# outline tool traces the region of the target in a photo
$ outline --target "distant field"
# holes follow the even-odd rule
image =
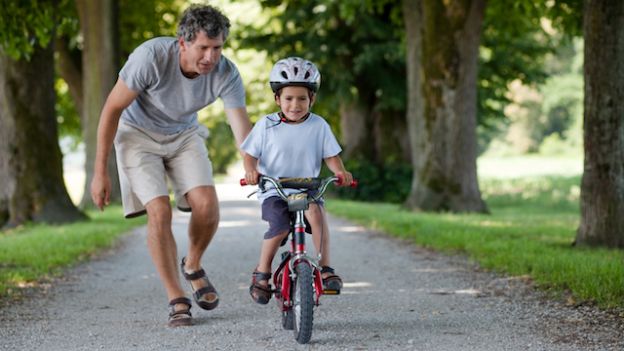
[[[482,157],[477,160],[478,173],[481,178],[519,178],[539,176],[574,176],[582,174],[583,166],[583,160],[581,156],[577,158],[561,158],[538,156],[512,156],[508,157]]]

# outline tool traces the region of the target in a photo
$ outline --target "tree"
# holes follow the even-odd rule
[[[583,28],[585,41],[584,54],[584,79],[585,83],[584,112],[584,171],[581,188],[581,219],[576,238],[576,245],[602,245],[610,247],[624,248],[624,104],[624,67],[622,63],[624,59],[624,2],[604,0],[586,0],[585,5]]]
[[[82,94],[83,98],[81,115],[83,140],[85,144],[85,183],[81,207],[91,207],[90,184],[93,177],[93,169],[95,158],[97,135],[97,128],[101,110],[108,95],[116,81],[118,70],[119,56],[118,44],[119,40],[117,21],[117,0],[101,0],[97,1],[83,0],[76,0],[84,43],[82,54]],[[111,177],[112,186],[111,201],[117,202],[121,200],[118,177]],[[113,149],[108,159],[108,174],[117,174],[116,163]]]
[[[459,1],[423,1],[422,6],[423,27],[422,32],[422,54],[421,65],[424,105],[422,128],[419,134],[420,155],[415,165],[412,191],[406,203],[410,207],[428,211],[487,212],[487,207],[481,197],[477,179],[476,167],[477,147],[476,133],[477,121],[477,66],[481,29],[485,7],[485,0]],[[412,74],[417,70],[411,70]]]
[[[62,166],[62,157],[58,143],[58,136],[56,123],[54,82],[53,47],[50,40],[54,37],[54,26],[45,26],[58,20],[55,10],[59,8],[59,3],[52,1],[32,1],[29,7],[20,7],[13,3],[3,7],[0,17],[0,32],[7,33],[9,38],[2,36],[0,44],[0,179],[3,185],[0,195],[0,223],[7,227],[17,226],[28,221],[57,223],[79,220],[86,217],[71,202],[64,184]]]
[[[406,46],[406,65],[407,73],[406,77],[407,85],[407,97],[406,118],[411,149],[411,161],[414,169],[419,170],[423,168],[425,146],[425,141],[424,104],[421,81],[422,41],[422,0],[403,0],[403,11],[405,28]],[[413,173],[411,188],[413,190],[418,189],[420,185],[420,179],[417,173]],[[417,192],[412,192],[407,201],[407,207],[413,207],[416,203]]]

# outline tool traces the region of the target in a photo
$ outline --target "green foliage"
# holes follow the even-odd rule
[[[546,2],[516,1],[510,7],[508,2],[488,2],[486,10],[480,59],[479,86],[479,145],[481,153],[486,150],[491,140],[506,134],[513,139],[523,139],[514,149],[534,152],[538,151],[543,140],[553,133],[558,133],[561,140],[569,137],[564,130],[576,124],[575,120],[578,112],[578,94],[582,89],[576,90],[576,94],[572,92],[582,80],[575,80],[565,87],[565,92],[559,92],[555,86],[564,87],[551,76],[563,74],[562,70],[569,72],[571,58],[575,57],[572,38],[580,34],[583,7],[582,0],[555,0]],[[506,108],[516,103],[510,99],[510,84],[518,82],[533,89],[539,89],[546,99],[553,93],[546,107],[541,99],[536,101],[523,101],[520,111],[521,115],[510,116]],[[493,147],[500,148],[501,142],[496,142]],[[550,137],[551,145],[555,137]],[[572,144],[579,145],[577,140]],[[559,99],[565,93],[566,97]]]
[[[545,16],[551,20],[553,27],[558,29],[567,36],[572,37],[577,37],[582,36],[582,28],[584,4],[584,0],[555,0],[546,2],[547,6],[546,7]]]
[[[506,124],[499,127],[503,131],[499,140],[495,140],[487,153],[514,154],[530,152],[539,152],[545,154],[557,155],[581,153],[582,147],[583,78],[582,74],[583,48],[582,40],[578,38],[573,40],[565,40],[551,53],[545,56],[543,70],[549,76],[541,83],[534,86],[522,86],[515,83],[510,90],[513,102],[507,106],[509,118]]]
[[[556,44],[553,39],[541,26],[540,20],[543,10],[537,3],[522,2],[515,2],[510,10],[508,2],[488,2],[484,19],[482,39],[480,54],[478,92],[479,123],[487,128],[504,118],[504,107],[511,102],[506,95],[510,83],[517,79],[525,84],[529,85],[544,81],[546,74],[544,70],[544,58],[546,54],[554,50]]]
[[[326,206],[330,212],[350,219],[362,224],[411,241],[420,245],[445,252],[465,254],[484,268],[514,276],[529,275],[538,286],[549,291],[555,296],[571,293],[570,299],[582,302],[593,302],[603,307],[624,307],[624,254],[621,250],[576,248],[572,246],[579,221],[578,192],[580,177],[558,177],[503,180],[489,180],[482,183],[482,189],[491,211],[491,215],[471,214],[437,214],[409,212],[398,205],[379,203],[365,203],[337,200],[328,201]]]
[[[412,169],[411,165],[396,163],[386,164],[382,166],[375,165],[371,161],[363,159],[354,159],[345,161],[345,167],[353,174],[354,178],[358,179],[358,185],[356,189],[342,188],[334,188],[334,192],[343,199],[350,199],[362,201],[397,203],[401,203],[406,199],[410,192],[412,176]]]
[[[338,2],[329,0],[299,1],[292,1],[259,1],[267,14],[251,24],[239,28],[234,35],[240,39],[239,48],[253,48],[266,52],[269,60],[274,62],[281,58],[289,56],[301,56],[314,62],[318,65],[322,75],[321,89],[315,111],[326,117],[337,126],[337,108],[342,103],[350,101],[359,101],[379,111],[405,109],[405,53],[402,43],[402,25],[396,22],[398,17],[399,1],[370,2],[368,7],[357,1],[346,1]]]
[[[102,248],[110,247],[118,236],[131,228],[145,223],[145,216],[130,220],[123,219],[121,207],[108,207],[105,212],[97,212],[89,213],[90,221],[57,226],[41,225],[28,225],[4,232],[0,232],[0,296],[13,295],[19,294],[19,287],[31,286],[50,278],[60,273],[61,269],[88,258]]]
[[[132,51],[145,40],[160,36],[176,36],[176,32],[177,24],[182,7],[179,1],[173,0],[119,0],[119,25],[121,57],[123,63]]]
[[[210,131],[209,136],[206,142],[213,168],[213,172],[216,174],[225,174],[229,165],[237,159],[239,154],[235,144],[234,137],[225,117],[221,115],[219,116],[212,116],[206,119],[203,123]]]
[[[556,152],[560,155],[566,152],[580,154],[583,146],[583,137],[582,133],[583,123],[583,44],[582,39],[578,38],[559,48],[558,53],[549,59],[551,75],[538,90],[544,96],[541,107],[541,112],[544,117],[542,121],[543,125],[542,139],[539,151],[543,154],[552,154]]]
[[[3,51],[14,59],[24,59],[29,60],[36,46],[45,47],[54,39],[56,27],[63,18],[65,10],[71,2],[71,0],[54,1],[54,0],[32,0],[27,2],[23,1],[12,1],[4,2],[0,8],[0,47]]]
[[[55,89],[57,93],[57,97],[55,105],[55,109],[57,116],[57,121],[59,129],[59,138],[66,138],[71,141],[70,149],[75,150],[82,138],[82,134],[80,120],[78,111],[76,109],[74,102],[69,93],[67,83],[58,77],[55,82]]]

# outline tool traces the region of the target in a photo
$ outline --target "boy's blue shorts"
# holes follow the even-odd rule
[[[290,220],[291,214],[288,210],[288,204],[281,198],[277,196],[272,196],[265,199],[262,203],[262,219],[269,223],[269,230],[264,234],[264,239],[269,239],[274,237],[281,233],[288,232],[290,229]],[[311,233],[311,228],[309,222],[305,219],[307,233]],[[316,203],[320,206],[323,206],[323,201],[321,200]]]

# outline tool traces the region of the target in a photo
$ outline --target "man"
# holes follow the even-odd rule
[[[189,246],[187,256],[181,260],[181,269],[184,277],[190,282],[194,299],[199,307],[209,310],[215,308],[219,301],[218,295],[201,266],[200,261],[218,226],[219,216],[218,202],[212,176],[212,168],[197,120],[197,111],[219,98],[223,100],[227,118],[239,146],[252,128],[246,112],[244,87],[236,66],[221,53],[229,31],[230,21],[218,10],[210,6],[193,5],[185,11],[178,26],[177,38],[162,37],[149,40],[137,47],[119,73],[119,79],[107,98],[99,121],[94,175],[91,185],[91,196],[96,206],[101,210],[108,204],[111,187],[106,168],[108,155],[114,142],[116,151],[125,217],[132,217],[147,213],[148,248],[167,293],[170,308],[169,326],[192,325],[191,301],[186,297],[179,280],[176,242],[172,233],[172,213],[166,179],[167,174],[175,192],[177,208],[192,212],[189,225]]]

